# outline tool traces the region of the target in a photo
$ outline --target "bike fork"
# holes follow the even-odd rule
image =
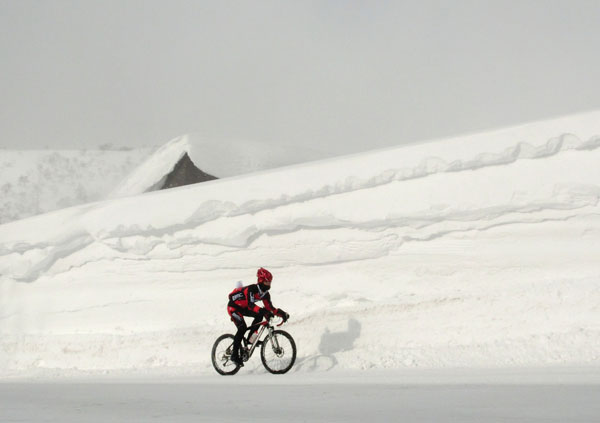
[[[280,351],[280,347],[277,339],[274,335],[273,337],[272,329],[270,329],[270,337],[269,337],[273,350],[277,352]]]

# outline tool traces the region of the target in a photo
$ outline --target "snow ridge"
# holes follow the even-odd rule
[[[141,371],[212,373],[210,359],[211,344],[217,336],[233,329],[226,313],[227,294],[239,279],[251,282],[259,265],[274,271],[273,301],[293,316],[285,329],[293,334],[300,349],[295,372],[416,367],[598,365],[600,358],[600,328],[598,316],[600,261],[600,137],[600,120],[589,115],[584,133],[563,123],[549,126],[557,131],[532,131],[475,135],[299,165],[71,208],[0,226],[0,374],[37,370],[54,372]],[[246,364],[244,372],[264,372],[258,359]]]
[[[353,176],[345,176],[336,172],[329,180],[311,176],[315,174],[322,175],[320,171],[314,172],[312,166],[304,167],[300,165],[270,172],[256,177],[256,183],[263,185],[252,191],[257,196],[244,202],[235,201],[233,197],[223,201],[211,196],[217,190],[227,191],[239,181],[220,181],[224,185],[205,187],[210,199],[200,202],[196,208],[181,221],[163,228],[154,226],[150,224],[145,227],[137,223],[129,226],[122,222],[110,230],[105,226],[93,236],[98,239],[127,236],[140,233],[161,234],[188,227],[200,225],[225,217],[233,217],[248,214],[255,214],[261,211],[360,190],[373,188],[395,182],[427,177],[437,174],[454,172],[471,171],[491,166],[507,165],[523,159],[533,160],[550,157],[564,151],[594,150],[600,147],[600,136],[593,137],[586,141],[581,141],[570,133],[550,139],[542,146],[535,146],[522,142],[507,148],[502,153],[482,153],[473,158],[447,161],[439,157],[428,157],[411,167],[388,168],[379,173],[373,175],[369,169]],[[372,163],[381,162],[387,156],[401,154],[404,148],[384,150],[360,156]],[[282,192],[270,182],[281,178],[294,179],[297,183],[278,196],[269,195],[275,191]],[[350,167],[356,156],[351,156],[333,161],[320,162],[326,171],[329,163],[339,168]],[[250,186],[255,180],[245,179]],[[379,170],[374,166],[373,171]]]
[[[181,158],[187,153],[195,165],[204,172],[219,178],[226,178],[298,163],[308,162],[330,156],[328,152],[316,151],[303,146],[271,145],[254,141],[245,140],[211,139],[192,134],[186,134],[169,141],[154,153],[150,158],[131,173],[111,194],[111,198],[130,196],[156,190]]]
[[[116,198],[128,195],[132,193],[142,193],[149,190],[161,181],[169,173],[173,170],[175,165],[185,154],[191,150],[191,146],[187,136],[181,136],[170,141],[159,148],[156,152],[137,168],[110,194],[109,198]]]
[[[184,189],[197,198],[209,198],[189,204],[189,209],[175,207],[169,219],[161,221],[156,213],[162,214],[164,207],[157,209],[153,206],[159,198],[171,196],[167,192],[99,204],[79,216],[68,232],[63,232],[59,243],[50,239],[30,244],[26,242],[0,244],[0,268],[4,274],[21,281],[32,282],[51,268],[58,261],[95,242],[109,246],[112,251],[140,256],[164,243],[170,249],[199,244],[220,245],[225,247],[248,248],[259,236],[297,232],[301,230],[347,228],[372,231],[385,227],[408,228],[418,232],[417,238],[406,234],[401,237],[404,241],[438,236],[423,229],[441,222],[449,222],[465,231],[475,229],[484,222],[497,221],[501,216],[532,215],[534,211],[565,211],[597,206],[598,200],[598,187],[553,186],[541,197],[520,195],[527,201],[515,202],[512,194],[504,204],[483,204],[471,210],[420,210],[414,215],[390,207],[385,215],[362,216],[357,219],[342,211],[313,215],[312,204],[329,200],[345,204],[344,196],[363,190],[385,189],[385,185],[443,174],[481,170],[490,167],[508,165],[524,160],[547,159],[567,151],[595,151],[600,145],[600,136],[584,141],[566,133],[537,147],[521,142],[506,148],[499,153],[479,153],[475,157],[446,160],[440,157],[425,157],[412,167],[404,166],[377,171],[383,167],[364,167],[350,176],[340,173],[341,169],[351,168],[358,157],[352,156],[320,162],[310,166],[299,165],[231,180],[216,181]],[[367,163],[393,162],[395,158],[405,158],[408,147],[373,152],[359,157]],[[262,212],[276,216],[285,214],[295,206],[299,206],[291,218],[277,218],[275,223],[270,219],[256,221],[254,217]],[[252,186],[252,197],[235,196],[237,186]],[[386,252],[399,246],[402,242],[384,242]],[[279,183],[291,180],[299,181],[282,191]],[[121,213],[132,208],[147,210],[146,219],[134,211]],[[225,218],[230,229],[225,233],[220,229]],[[123,240],[128,238],[137,239],[135,248]],[[223,192],[233,194],[221,199]],[[454,231],[446,227],[441,233]],[[174,199],[163,198],[170,204]],[[314,165],[322,170],[315,172]],[[185,138],[176,142],[186,143]],[[302,203],[311,203],[308,208]]]

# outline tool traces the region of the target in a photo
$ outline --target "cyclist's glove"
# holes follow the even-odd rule
[[[261,311],[261,313],[264,317],[264,318],[268,320],[273,317],[273,313],[272,312],[268,310],[263,308]]]
[[[285,323],[289,318],[289,314],[282,310],[283,309],[278,309],[277,314],[282,318]]]

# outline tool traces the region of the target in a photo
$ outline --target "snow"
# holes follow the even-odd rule
[[[316,151],[305,146],[273,145],[250,140],[206,138],[197,134],[186,134],[171,140],[160,148],[156,152],[137,168],[131,172],[117,188],[110,194],[114,198],[139,194],[149,191],[154,191],[167,174],[171,172],[178,161],[187,153],[196,166],[202,171],[218,178],[225,178],[319,159],[332,155],[324,151]]]
[[[206,172],[220,178],[243,174],[331,156],[329,152],[314,151],[306,147],[297,147],[282,145],[273,146],[255,141],[206,138],[198,134],[187,134],[176,138],[159,147],[113,150],[107,148],[95,150],[10,150],[0,149],[0,190],[3,200],[0,204],[0,224],[9,222],[65,208],[122,196],[134,195],[157,189],[156,185],[169,173],[184,154],[188,153],[197,166]]]
[[[217,336],[234,329],[225,311],[227,296],[239,279],[251,284],[260,265],[274,272],[273,303],[293,316],[283,328],[293,335],[299,348],[294,374],[346,371],[421,369],[579,366],[596,370],[600,362],[600,259],[600,111],[512,128],[259,171],[194,185],[97,202],[0,225],[0,374],[5,377],[42,374],[144,374],[213,376],[209,350]],[[255,356],[240,373],[259,374],[265,370]],[[148,167],[148,175],[158,176],[157,165]]]
[[[71,206],[102,200],[135,168],[142,163],[151,152],[149,147],[129,150],[10,150],[0,149],[0,191],[2,198],[0,205],[0,224]]]

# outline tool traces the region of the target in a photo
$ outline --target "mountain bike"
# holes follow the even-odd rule
[[[253,343],[249,343],[245,335],[242,339],[242,343],[240,346],[240,356],[243,362],[247,362],[259,345],[262,363],[268,372],[275,374],[283,374],[289,371],[292,367],[296,359],[296,345],[291,335],[283,330],[276,330],[275,327],[281,326],[284,322],[283,320],[275,325],[273,322],[274,318],[249,327],[247,331],[254,330],[260,326],[257,337]],[[215,342],[212,349],[212,363],[216,371],[222,375],[233,375],[237,373],[241,366],[231,360],[233,349],[234,334],[222,334]]]

